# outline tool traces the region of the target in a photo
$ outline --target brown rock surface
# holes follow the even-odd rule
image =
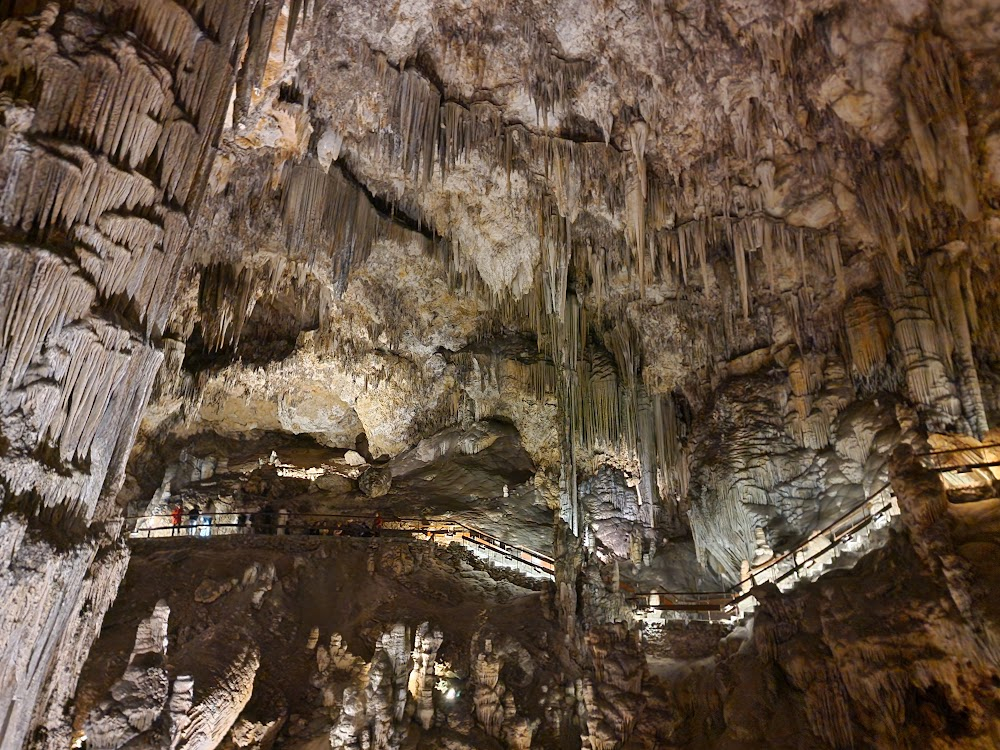
[[[569,649],[590,666],[605,647],[625,653],[605,681],[632,695],[632,635],[580,638],[589,623],[619,612],[621,580],[662,588],[734,584],[751,562],[795,548],[891,478],[887,461],[896,445],[924,434],[986,441],[1000,416],[1000,136],[997,8],[992,0],[717,0],[519,0],[515,3],[228,0],[0,0],[0,595],[0,653],[16,654],[0,666],[0,750],[69,745],[66,700],[129,562],[123,527],[157,533],[174,504],[214,511],[219,529],[269,505],[302,530],[323,514],[383,511],[470,523],[556,556],[558,607]],[[924,687],[904,688],[886,656],[875,692],[825,657],[837,651],[813,619],[826,604],[805,596],[763,611],[799,634],[782,653],[767,651],[763,677],[724,676],[749,688],[707,700],[705,715],[743,717],[705,735],[731,745],[806,733],[817,746],[913,742],[899,716],[935,737],[986,737],[988,723],[967,698],[979,689],[945,679],[948,666],[931,658]],[[968,530],[970,517],[989,525],[996,477],[970,484],[947,476],[945,502],[969,501],[960,544],[933,525],[956,511],[914,496],[901,521],[929,575],[944,575],[962,622],[954,625],[958,647],[983,657],[963,630],[993,604],[965,584],[971,569],[959,559],[994,543]],[[636,726],[608,689],[583,678],[539,702],[569,721],[550,733],[565,745],[613,746]],[[484,692],[485,734],[514,748],[537,738],[506,676]],[[359,686],[359,712],[345,712],[344,735],[387,746],[399,739],[367,713]],[[381,678],[370,698],[398,707],[398,642],[368,665]],[[916,577],[903,610],[952,617],[934,583]],[[278,715],[244,716],[239,741],[264,746],[280,731]],[[228,716],[246,693],[255,651],[242,649],[232,695],[212,703]],[[790,686],[800,721],[780,728],[767,706]],[[225,731],[202,716],[183,742],[211,744]],[[369,505],[359,508],[352,450],[374,467],[358,479]],[[888,719],[863,717],[886,694]]]

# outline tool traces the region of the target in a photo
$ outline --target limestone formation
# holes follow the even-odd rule
[[[249,699],[255,672],[259,665],[258,656],[253,649],[244,649],[227,668],[219,684],[202,689],[200,701],[193,698],[193,684],[189,676],[178,676],[171,685],[166,659],[168,644],[167,628],[170,608],[162,599],[155,607],[151,616],[141,622],[136,633],[135,644],[123,676],[111,687],[110,698],[104,700],[87,715],[82,725],[89,746],[108,749],[135,746],[154,748],[213,748],[219,744]]]
[[[1000,66],[1000,29],[993,0],[711,0],[528,0],[514,4],[437,0],[374,4],[355,0],[0,0],[0,599],[0,750],[89,746],[290,748],[533,747],[795,746],[845,747],[996,744],[994,600],[978,562],[995,539],[996,423],[1000,416]],[[177,544],[156,598],[125,590],[135,602],[101,678],[84,666],[129,569]],[[717,652],[669,625],[702,617],[736,628]],[[345,548],[359,553],[352,580],[324,564]],[[874,600],[897,633],[883,636],[859,614]],[[187,554],[203,566],[181,592],[169,584]],[[301,679],[301,691],[272,680],[278,660]],[[909,571],[895,590],[875,562]],[[855,570],[817,580],[827,564]]]
[[[375,498],[383,496],[389,492],[392,482],[392,475],[388,468],[373,466],[365,470],[358,480],[358,486],[362,493],[369,497]]]

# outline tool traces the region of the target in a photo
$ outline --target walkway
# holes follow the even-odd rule
[[[628,597],[637,609],[638,616],[650,625],[661,625],[665,619],[703,619],[735,622],[747,616],[756,606],[756,601],[750,592],[754,586],[767,582],[775,583],[782,591],[791,588],[802,578],[813,579],[830,567],[842,554],[868,548],[867,539],[874,530],[886,527],[899,511],[895,496],[886,482],[861,503],[839,517],[826,527],[814,532],[801,544],[755,568],[743,579],[726,591],[706,592],[650,592],[634,593]]]
[[[171,537],[177,535],[202,537],[242,534],[288,535],[315,535],[329,537],[369,537],[382,536],[435,542],[445,547],[456,542],[489,564],[513,569],[531,577],[554,578],[554,559],[540,552],[507,542],[493,535],[461,522],[410,518],[395,518],[376,521],[376,517],[356,515],[233,510],[224,512],[199,514],[197,523],[192,523],[185,514],[181,524],[174,526],[171,514],[130,517],[126,519],[130,540]]]
[[[899,512],[898,503],[888,481],[875,490],[860,504],[845,513],[828,526],[815,532],[798,546],[750,570],[750,574],[726,591],[702,592],[653,591],[631,593],[627,598],[633,603],[638,617],[654,627],[662,625],[666,619],[702,619],[733,622],[741,621],[755,609],[756,601],[750,592],[754,586],[771,581],[786,591],[803,579],[816,579],[846,553],[866,552],[873,546],[868,542],[872,532],[887,527]],[[1000,460],[981,457],[977,452],[985,449],[1000,448],[1000,443],[928,452],[918,455],[927,469],[941,474],[947,488],[952,489],[963,484],[957,477],[1000,466]],[[945,456],[955,456],[960,462],[946,460]]]
[[[443,546],[458,543],[489,564],[513,569],[529,576],[554,579],[554,558],[537,551],[507,541],[461,522],[412,518],[385,519],[377,530],[374,516],[237,510],[220,513],[200,513],[198,523],[190,523],[185,515],[181,524],[175,527],[169,514],[127,518],[130,540],[179,534],[207,537],[222,534],[262,534],[372,537],[378,535],[435,542]],[[846,553],[866,552],[872,545],[868,542],[872,532],[887,527],[900,510],[888,481],[869,494],[864,501],[816,532],[798,546],[750,570],[750,574],[726,591],[704,592],[654,591],[627,593],[639,619],[656,628],[668,619],[702,619],[736,622],[751,614],[757,603],[751,592],[752,587],[770,581],[785,591],[803,579],[814,580]],[[975,453],[983,449],[1000,448],[1000,443],[929,452],[920,456],[929,470],[947,475],[946,485],[955,485],[955,476],[1000,467],[1000,460],[990,460]],[[962,454],[967,454],[965,463],[955,463],[942,457]]]

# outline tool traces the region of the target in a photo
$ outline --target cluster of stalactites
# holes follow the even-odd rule
[[[640,342],[632,326],[624,321],[605,335],[602,343],[588,342],[591,332],[582,308],[570,297],[562,326],[553,319],[549,335],[555,339],[547,353],[530,362],[494,354],[461,353],[452,359],[458,368],[458,379],[463,382],[474,376],[478,378],[474,391],[518,392],[526,394],[539,404],[558,401],[565,412],[566,429],[578,470],[593,474],[608,455],[635,463],[650,477],[650,490],[663,497],[674,497],[687,491],[687,464],[684,446],[687,428],[671,394],[651,394],[641,379]],[[657,498],[647,498],[653,504]]]
[[[307,248],[306,264],[313,266],[320,260],[331,262],[331,278],[329,285],[336,299],[345,291],[351,269],[363,263],[377,242],[387,241],[406,246],[415,241],[422,247],[424,253],[437,258],[448,271],[451,286],[484,299],[491,297],[474,266],[462,258],[460,248],[446,239],[410,226],[378,208],[360,187],[335,168],[325,171],[318,163],[307,161],[298,164],[289,163],[284,166],[279,182],[282,220],[289,248]]]
[[[201,269],[198,299],[199,322],[204,348],[208,353],[237,347],[248,322],[260,303],[273,300],[289,285],[298,305],[296,313],[300,321],[311,321],[316,313],[309,307],[321,301],[314,292],[314,276],[311,264],[292,261],[284,257],[264,257],[263,262],[212,263]],[[258,319],[263,324],[279,322]]]
[[[619,380],[611,387],[599,357],[585,352],[589,319],[615,287],[642,290],[655,283],[675,292],[697,290],[724,300],[723,326],[726,341],[738,340],[736,318],[749,319],[756,304],[780,305],[802,352],[839,326],[839,318],[820,315],[845,303],[848,291],[840,242],[836,233],[793,227],[768,215],[758,191],[744,188],[738,201],[729,187],[680,186],[656,178],[647,167],[645,152],[650,131],[642,120],[629,125],[621,149],[607,143],[576,143],[505,122],[499,109],[488,102],[465,106],[448,100],[417,71],[394,69],[381,57],[363,48],[360,62],[377,70],[377,88],[390,103],[389,124],[355,147],[373,161],[392,163],[420,188],[444,179],[472,153],[511,172],[516,168],[528,175],[535,197],[540,259],[531,288],[519,296],[486,293],[502,325],[535,331],[541,349],[567,378],[563,395],[574,443],[592,449],[611,433],[632,451],[644,441],[657,444],[661,478],[678,463],[673,419],[639,415],[641,404],[649,401],[627,363],[631,353],[615,363]],[[944,199],[971,219],[977,215],[964,136],[965,125],[955,63],[943,41],[921,36],[912,47],[903,82],[914,147],[910,159]],[[894,331],[909,380],[917,399],[956,411],[940,379],[917,359],[932,351],[946,369],[958,365],[965,414],[978,431],[986,425],[971,355],[975,316],[961,271],[950,271],[926,282],[935,302],[924,317],[928,324],[905,322]],[[339,254],[339,284],[389,223],[351,183],[316,170],[286,181],[284,214],[290,242],[320,242]],[[934,194],[922,185],[913,168],[876,160],[858,170],[859,206],[895,271],[900,272],[899,245],[911,266],[919,262],[914,245],[930,236]],[[855,383],[885,384],[889,343],[886,322],[859,302],[851,308],[846,343]],[[598,247],[573,227],[584,210],[620,217],[624,232]],[[799,443],[822,443],[824,430],[807,413],[795,424]],[[933,100],[946,103],[949,127],[917,127]],[[463,266],[462,247],[448,246],[448,267],[475,279]],[[664,413],[663,397],[652,397],[652,413]],[[957,343],[954,349],[943,342],[942,331],[949,331]],[[529,376],[531,389],[548,378]],[[570,292],[571,272],[578,292]]]
[[[527,175],[534,198],[540,261],[532,285],[502,290],[487,289],[457,240],[429,239],[428,248],[444,260],[451,279],[492,306],[505,321],[526,320],[540,340],[554,344],[558,337],[546,336],[550,316],[563,317],[571,277],[590,310],[599,316],[605,300],[617,291],[642,290],[656,284],[675,296],[695,291],[727,301],[723,321],[727,341],[739,340],[737,318],[749,319],[756,302],[768,304],[779,298],[791,315],[799,340],[815,339],[812,328],[827,324],[816,315],[831,290],[843,300],[846,289],[840,243],[836,234],[792,227],[767,215],[756,189],[740,189],[739,198],[726,186],[712,186],[702,169],[680,186],[658,179],[647,169],[645,151],[650,129],[640,120],[629,126],[626,151],[604,143],[574,142],[505,122],[497,106],[483,102],[465,106],[449,100],[415,69],[398,70],[362,45],[359,65],[375,70],[375,88],[389,104],[388,124],[353,147],[374,163],[388,163],[402,170],[418,191],[435,180],[442,180],[473,151],[479,158]],[[410,231],[376,208],[362,190],[334,169],[327,173],[314,164],[287,165],[281,179],[283,214],[289,245],[334,257],[336,294],[343,290],[352,265],[362,261],[378,238]],[[574,230],[582,211],[621,217],[626,230],[595,241],[592,233]],[[389,205],[401,200],[420,223],[419,200],[385,197]],[[719,274],[717,264],[728,252],[733,271]]]
[[[940,227],[948,224],[936,220],[934,205],[944,203],[961,221],[976,222],[981,216],[968,142],[968,129],[957,61],[947,41],[926,31],[916,36],[908,50],[907,59],[901,70],[900,85],[910,135],[901,151],[906,162],[867,158],[854,159],[863,166],[857,172],[857,203],[867,223],[874,231],[880,248],[897,272],[902,272],[898,249],[902,249],[909,265],[917,265],[920,246],[935,247],[950,239],[941,234]]]
[[[0,26],[0,107],[3,111],[0,144],[0,228],[13,242],[0,245],[0,276],[5,277],[1,322],[0,398],[25,428],[3,431],[10,441],[0,473],[11,494],[88,521],[95,512],[98,496],[118,482],[162,355],[147,339],[162,332],[169,314],[189,232],[188,218],[199,200],[236,70],[233,49],[246,21],[247,8],[213,0],[193,9],[177,3],[97,2],[66,9],[51,3],[34,16],[10,15]]]

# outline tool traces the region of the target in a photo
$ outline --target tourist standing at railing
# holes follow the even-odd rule
[[[196,504],[188,511],[188,519],[189,525],[188,534],[192,536],[197,535],[198,523],[201,510],[199,506]]]
[[[276,523],[276,514],[272,504],[269,502],[254,515],[254,530],[258,533],[265,535],[271,535],[275,533]]]
[[[183,510],[180,503],[176,503],[171,513],[171,521],[172,527],[171,532],[171,536],[177,535],[180,533],[180,529],[183,518]]]
[[[199,536],[211,536],[211,528],[215,511],[215,505],[213,501],[209,500],[203,513],[200,514],[199,521]]]

